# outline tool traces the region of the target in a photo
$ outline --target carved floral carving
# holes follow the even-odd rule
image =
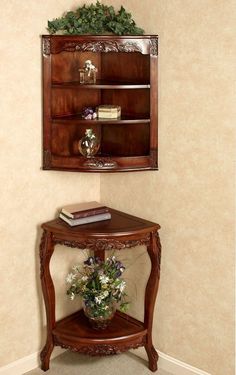
[[[88,355],[93,356],[101,356],[118,354],[126,351],[130,349],[135,349],[141,346],[145,346],[146,339],[144,335],[138,342],[131,343],[133,342],[127,343],[125,343],[121,345],[109,344],[103,344],[87,345],[85,346],[81,345],[73,346],[66,344],[62,342],[56,337],[54,337],[54,344],[63,348],[68,349],[73,352],[77,352]]]
[[[153,56],[157,56],[158,54],[158,40],[155,38],[151,38],[150,41],[150,54]]]
[[[142,46],[135,42],[125,42],[119,41],[121,42],[113,41],[100,41],[96,42],[86,42],[82,43],[70,42],[66,42],[63,47],[63,50],[68,51],[78,51],[87,52],[85,51],[94,52],[141,52],[142,54]]]
[[[53,240],[54,244],[59,244],[67,246],[72,248],[76,248],[94,250],[110,250],[114,249],[119,250],[127,248],[130,248],[141,245],[145,245],[147,246],[150,242],[150,234],[148,234],[143,238],[135,240],[129,240],[103,239],[94,239],[94,238],[75,241],[71,241],[60,239],[53,237]]]
[[[43,54],[46,55],[50,55],[51,51],[51,46],[50,39],[48,38],[44,38],[43,41]]]
[[[92,158],[87,160],[86,160],[83,165],[86,167],[93,168],[115,168],[117,165],[117,163],[111,159],[109,158],[102,158],[104,159],[98,158]]]

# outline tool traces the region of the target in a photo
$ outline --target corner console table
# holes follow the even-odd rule
[[[72,351],[92,355],[108,355],[121,353],[133,348],[144,346],[148,355],[149,369],[153,372],[157,370],[158,355],[152,343],[152,327],[154,306],[158,289],[160,269],[161,248],[158,231],[161,227],[157,224],[110,208],[111,216],[110,220],[71,227],[59,219],[42,224],[43,232],[40,247],[40,274],[47,318],[47,338],[46,343],[41,353],[41,368],[46,372],[49,368],[50,356],[55,345]],[[82,310],[72,314],[58,321],[55,318],[55,291],[49,265],[56,244],[68,246],[74,248],[91,250],[97,256],[104,260],[105,250],[121,250],[133,247],[133,256],[135,257],[135,247],[139,245],[145,245],[151,261],[151,270],[145,291],[144,312],[144,322],[139,321],[128,315],[117,311],[111,323],[105,330],[97,331],[91,328]]]

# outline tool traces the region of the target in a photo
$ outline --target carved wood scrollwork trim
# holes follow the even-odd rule
[[[43,41],[43,55],[50,55],[51,51],[51,42],[49,38],[44,38]]]
[[[109,158],[95,158],[97,157],[89,159],[84,162],[83,166],[91,168],[92,168],[111,169],[117,167],[117,162],[116,162]]]
[[[96,52],[138,52],[143,53],[143,50],[141,45],[135,42],[110,41],[95,41],[93,42],[86,42],[82,43],[72,42],[65,42],[61,49],[65,51],[73,51],[71,52],[77,51],[86,52],[86,51],[98,53]]]
[[[158,39],[155,38],[151,38],[150,41],[150,54],[153,56],[157,56],[158,54]]]
[[[125,343],[121,345],[109,344],[99,344],[83,346],[81,345],[76,346],[72,346],[68,344],[63,343],[56,337],[54,337],[54,343],[56,346],[60,346],[63,348],[68,349],[73,352],[77,352],[88,355],[93,356],[98,356],[113,355],[117,354],[122,353],[130,349],[135,349],[139,347],[144,346],[146,341],[145,337],[142,337],[139,342],[129,343]]]
[[[53,237],[53,240],[54,244],[58,244],[67,246],[73,248],[87,249],[95,251],[95,250],[99,251],[100,250],[113,250],[111,249],[121,250],[126,248],[130,248],[135,247],[140,245],[144,245],[148,246],[150,242],[150,234],[147,234],[146,236],[140,239],[136,240],[127,240],[105,239],[83,239],[76,241],[71,241],[60,239]]]

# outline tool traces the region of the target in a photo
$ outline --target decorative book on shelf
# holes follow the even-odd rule
[[[98,214],[90,216],[80,218],[76,219],[71,219],[66,216],[61,212],[59,215],[60,218],[65,222],[71,226],[75,226],[80,225],[92,223],[111,219],[111,215],[109,212],[101,214]]]
[[[88,217],[95,215],[104,214],[109,212],[109,208],[96,201],[91,201],[89,202],[79,203],[75,204],[67,205],[62,208],[61,211],[62,214],[70,219],[78,219]]]

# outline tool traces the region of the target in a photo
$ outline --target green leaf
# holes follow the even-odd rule
[[[58,30],[65,34],[84,34],[82,33],[100,34],[108,32],[113,32],[114,34],[121,35],[129,34],[134,35],[143,34],[144,30],[136,26],[136,25],[130,13],[126,11],[122,5],[117,14],[113,6],[106,6],[97,1],[96,4],[87,5],[85,4],[74,12],[75,11],[69,11],[63,16],[48,22],[48,30],[50,34],[55,34]]]

